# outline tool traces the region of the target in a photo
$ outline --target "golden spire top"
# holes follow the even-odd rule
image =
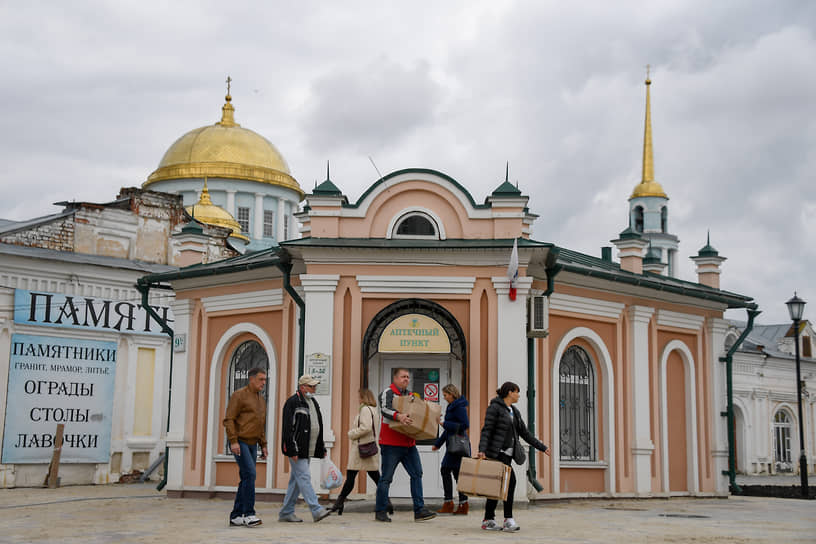
[[[204,185],[200,197],[198,204],[201,205],[212,206],[213,204],[209,195],[207,184],[207,179],[205,176],[204,181]]]
[[[650,65],[646,65],[647,73],[645,82],[646,88],[646,97],[645,120],[643,149],[642,180],[635,188],[630,198],[642,196],[657,196],[667,198],[667,196],[660,185],[654,178],[653,151],[650,100],[650,87],[651,83],[650,74]]]
[[[653,151],[652,142],[651,114],[650,111],[650,89],[651,81],[649,77],[650,68],[647,64],[647,77],[645,81],[646,89],[646,101],[645,118],[644,141],[642,175],[642,182],[654,181]]]
[[[218,124],[224,126],[239,126],[234,119],[234,108],[231,103],[232,99],[230,93],[231,83],[232,79],[228,76],[226,80],[227,86],[227,93],[225,97],[225,103],[222,109],[222,116],[221,120]]]

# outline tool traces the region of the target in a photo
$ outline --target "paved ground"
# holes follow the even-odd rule
[[[536,543],[618,543],[689,542],[697,544],[764,543],[816,543],[816,501],[738,497],[724,499],[578,500],[538,503],[516,511],[515,517],[523,530],[514,534],[490,533],[479,530],[482,505],[481,500],[468,516],[440,517],[425,523],[414,523],[408,502],[400,502],[392,524],[373,522],[373,501],[363,500],[351,502],[342,518],[334,515],[319,523],[283,524],[276,522],[278,503],[258,503],[258,513],[265,523],[255,529],[227,527],[227,518],[232,502],[223,500],[169,499],[155,490],[155,484],[114,484],[105,486],[80,486],[55,489],[0,489],[0,543],[73,543],[92,544],[114,542],[165,543],[207,542],[230,543],[375,543],[459,543],[508,541]],[[298,515],[310,520],[306,507],[298,507]]]

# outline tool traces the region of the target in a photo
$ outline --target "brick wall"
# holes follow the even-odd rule
[[[40,225],[31,229],[7,234],[0,237],[0,242],[21,246],[42,248],[65,251],[73,251],[74,245],[74,217],[71,215],[56,220],[52,222]]]

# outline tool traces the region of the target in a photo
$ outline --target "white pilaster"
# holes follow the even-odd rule
[[[516,406],[526,423],[528,419],[526,395],[528,388],[527,372],[526,301],[532,282],[532,277],[519,277],[516,281],[517,292],[516,300],[509,300],[510,281],[507,276],[491,278],[498,297],[496,318],[498,327],[497,336],[498,366],[497,379],[499,386],[508,380],[520,385],[521,398]],[[515,493],[515,501],[528,501],[526,480],[527,462],[517,472],[517,483]]]
[[[227,194],[226,209],[234,218],[236,214],[235,200],[236,190],[227,190],[226,193]]]
[[[649,346],[649,323],[655,308],[640,306],[633,306],[628,309],[629,325],[628,336],[631,355],[632,395],[633,431],[633,444],[632,449],[635,483],[635,492],[639,494],[649,494],[651,490],[651,460],[655,447],[651,436],[650,405]]]
[[[264,195],[261,193],[255,193],[255,205],[254,226],[254,230],[251,237],[254,239],[259,239],[263,238],[264,208]]]
[[[184,464],[184,452],[189,444],[189,440],[185,433],[185,423],[186,417],[188,373],[190,342],[190,321],[193,303],[190,299],[176,299],[172,305],[174,317],[174,335],[186,334],[187,338],[185,351],[172,353],[173,363],[171,371],[172,387],[170,402],[169,430],[166,436],[166,442],[168,449],[168,471],[167,475],[168,489],[173,490],[183,490]],[[174,349],[171,344],[170,349]]]
[[[299,276],[303,287],[306,313],[305,325],[304,360],[308,360],[309,354],[320,353],[328,355],[329,359],[328,375],[331,376],[335,361],[333,354],[334,326],[334,297],[339,279],[339,275],[328,275],[307,274]],[[328,395],[315,395],[320,406],[324,427],[324,441],[330,457],[336,438],[331,426],[332,418],[332,400],[333,394],[331,390]],[[310,467],[312,484],[315,490],[320,489],[320,463],[311,463]],[[282,207],[283,200],[279,200],[279,211]],[[297,386],[293,384],[292,391]],[[283,230],[279,231],[282,237]]]
[[[710,339],[707,357],[710,361],[710,374],[711,394],[713,441],[711,454],[713,458],[715,485],[715,489],[718,494],[728,494],[729,478],[722,474],[728,467],[727,418],[719,415],[727,409],[726,363],[720,362],[718,358],[724,354],[724,344],[728,323],[724,319],[712,318],[707,321],[705,325]]]
[[[276,240],[279,242],[284,240],[285,222],[285,202],[283,198],[278,198],[277,215],[277,225]]]
[[[330,366],[328,372],[331,377],[335,361],[333,352],[334,330],[334,297],[340,275],[327,275],[307,274],[299,276],[303,287],[306,311],[304,352],[305,358],[314,353],[321,353],[329,356]],[[331,421],[332,391],[327,395],[316,395],[321,408],[324,424],[324,439],[328,445],[335,440],[333,431],[329,425]]]

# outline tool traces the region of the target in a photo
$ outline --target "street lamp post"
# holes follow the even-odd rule
[[[804,435],[804,423],[802,411],[801,377],[800,366],[799,343],[799,325],[806,302],[799,298],[794,292],[794,296],[786,302],[793,324],[795,340],[796,388],[800,452],[799,462],[801,486],[801,494],[803,498],[809,498],[807,461],[806,459]]]

